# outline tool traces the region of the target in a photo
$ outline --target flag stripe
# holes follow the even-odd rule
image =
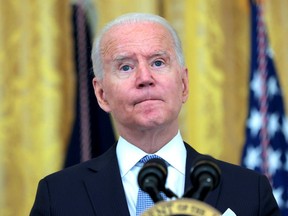
[[[257,17],[257,40],[258,44],[257,44],[259,52],[258,61],[258,70],[260,74],[261,80],[261,93],[260,106],[260,111],[262,115],[262,125],[260,133],[261,145],[263,150],[262,151],[262,156],[263,160],[262,167],[263,173],[267,176],[269,176],[268,167],[267,149],[268,147],[269,141],[267,129],[267,118],[268,113],[267,94],[267,82],[266,84],[267,76],[267,65],[265,52],[266,48],[265,35],[265,31],[263,21],[263,15],[262,17],[263,12],[261,6]]]

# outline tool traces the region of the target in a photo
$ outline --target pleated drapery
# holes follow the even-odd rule
[[[75,89],[75,64],[73,56],[73,39],[71,18],[72,2],[67,0],[55,1],[30,0],[22,1],[8,1],[0,0],[0,192],[0,215],[11,216],[28,215],[34,200],[38,181],[46,175],[62,168],[66,149],[70,134],[74,115]],[[250,17],[248,0],[224,0],[220,1],[204,0],[82,0],[95,5],[95,18],[88,17],[94,28],[94,35],[108,21],[126,12],[146,12],[158,14],[169,20],[179,33],[182,40],[190,81],[190,96],[180,115],[180,125],[183,138],[200,152],[212,155],[217,158],[239,164],[245,137],[245,124],[247,113],[250,49]],[[288,105],[288,27],[287,16],[288,0],[268,0],[264,2],[265,18],[276,65],[285,100],[286,108]]]

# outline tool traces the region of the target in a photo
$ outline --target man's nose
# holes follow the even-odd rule
[[[141,88],[149,86],[153,86],[155,85],[155,81],[154,78],[153,73],[149,67],[149,65],[144,64],[140,64],[138,69],[136,73],[136,82],[137,88]]]

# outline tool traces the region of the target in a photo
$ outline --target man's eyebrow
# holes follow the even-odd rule
[[[129,59],[133,59],[134,55],[132,54],[122,54],[118,55],[114,57],[113,57],[112,61],[116,61],[116,62],[125,60]]]
[[[154,53],[149,57],[152,58],[160,56],[169,56],[169,54],[165,51],[158,51]]]

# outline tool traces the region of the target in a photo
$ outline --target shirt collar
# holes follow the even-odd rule
[[[186,154],[186,149],[181,135],[179,130],[175,137],[171,140],[164,146],[158,151],[154,153],[162,158],[181,173],[185,174]],[[122,137],[120,137],[117,144],[116,150],[121,177],[125,176],[135,165],[139,160],[147,154],[147,153],[130,143]]]

